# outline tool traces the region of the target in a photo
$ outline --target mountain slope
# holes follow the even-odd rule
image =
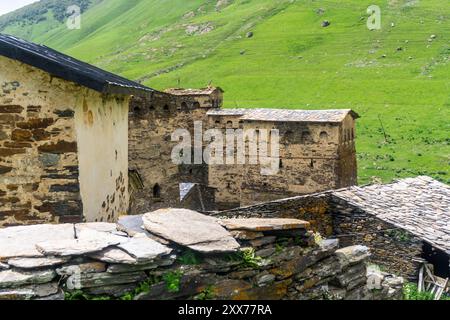
[[[391,0],[381,2],[382,30],[369,31],[366,26],[367,8],[374,1],[354,0],[295,1],[291,0],[169,0],[98,0],[90,3],[82,17],[82,30],[69,30],[57,18],[26,25],[28,38],[158,89],[175,86],[194,87],[206,86],[210,81],[226,90],[226,106],[323,109],[330,108],[353,108],[363,116],[358,123],[358,146],[361,182],[366,183],[376,176],[386,181],[392,178],[426,174],[449,183],[450,148],[448,135],[450,120],[450,6],[447,0]],[[24,29],[13,25],[1,31],[21,35]],[[332,24],[322,28],[324,19]],[[247,32],[253,32],[253,37],[247,37]]]

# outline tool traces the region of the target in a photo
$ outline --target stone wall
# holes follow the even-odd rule
[[[92,221],[96,220],[111,221],[128,210],[127,171],[127,121],[128,99],[112,96],[104,96],[99,93],[54,77],[40,70],[0,56],[1,87],[0,92],[0,226],[49,222],[78,222],[83,220]]]
[[[366,286],[367,279],[365,262],[369,254],[367,248],[360,246],[338,249],[338,240],[326,240],[316,244],[304,221],[279,219],[275,220],[259,219],[217,220],[186,210],[166,210],[141,216],[129,217],[118,225],[105,223],[48,225],[6,228],[0,231],[0,299],[32,299],[55,300],[64,299],[64,293],[71,298],[120,298],[142,300],[165,299],[200,299],[267,300],[290,299],[298,300],[315,299],[371,299],[372,295]],[[138,285],[145,282],[139,291],[134,290]],[[9,244],[5,244],[4,238],[9,238]],[[189,222],[190,228],[182,228]]]
[[[180,207],[179,184],[183,182],[208,184],[208,166],[204,164],[180,165],[174,164],[171,157],[173,149],[179,142],[172,142],[171,137],[175,130],[180,129],[188,130],[191,136],[193,147],[194,131],[194,121],[205,122],[206,112],[222,101],[215,98],[215,93],[212,97],[201,95],[179,95],[155,92],[150,99],[134,98],[130,104],[129,125],[129,165],[130,173],[138,176],[142,184],[138,187],[133,187],[131,199],[131,213],[135,214],[163,207]]]
[[[382,266],[388,271],[395,273],[411,280],[416,280],[421,262],[423,261],[423,240],[408,232],[367,213],[359,208],[351,205],[347,202],[336,197],[331,197],[331,207],[330,211],[333,216],[333,225],[334,235],[340,239],[342,245],[346,246],[356,244],[361,244],[370,248],[372,254],[370,259],[372,263]]]
[[[292,218],[307,221],[310,223],[311,230],[318,232],[325,237],[329,237],[333,235],[333,221],[330,212],[329,193],[320,193],[306,196],[301,196],[278,200],[245,207],[222,211],[210,214],[215,216],[249,218]]]
[[[334,196],[332,192],[326,192],[313,195],[302,196],[268,202],[236,209],[210,213],[214,216],[229,217],[286,218],[293,218],[308,221],[311,225],[311,230],[320,233],[323,238],[334,237],[339,239],[342,246],[363,245],[369,247],[372,253],[370,262],[382,266],[386,270],[409,279],[416,279],[420,264],[423,260],[423,240],[408,232],[365,212],[359,208],[349,205],[346,201]]]

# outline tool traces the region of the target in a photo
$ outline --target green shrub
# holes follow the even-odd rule
[[[183,276],[183,272],[181,271],[175,271],[167,273],[163,276],[163,278],[166,284],[167,290],[170,292],[175,293],[179,292],[180,288],[181,280]]]

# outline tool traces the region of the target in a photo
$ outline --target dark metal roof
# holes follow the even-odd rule
[[[19,61],[42,70],[56,77],[73,82],[101,93],[131,95],[145,95],[155,90],[142,85],[78,60],[42,45],[38,45],[9,35],[0,34],[0,55]]]

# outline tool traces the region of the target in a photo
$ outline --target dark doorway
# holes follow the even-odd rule
[[[159,184],[155,184],[153,188],[153,197],[157,199],[159,199],[161,196],[161,186],[160,188]]]
[[[450,263],[449,256],[442,251],[434,248],[428,243],[423,243],[423,258],[427,261],[434,266],[434,272],[436,276],[443,278],[448,278],[450,275],[450,269],[449,265]]]

